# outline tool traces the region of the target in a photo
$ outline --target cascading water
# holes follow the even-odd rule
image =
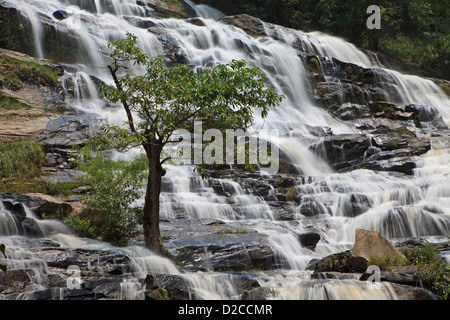
[[[275,255],[278,271],[258,273],[258,281],[263,288],[269,288],[271,299],[397,299],[396,294],[388,283],[377,289],[368,289],[366,284],[355,279],[318,281],[311,279],[306,267],[312,259],[351,248],[356,228],[374,230],[391,239],[416,236],[435,237],[450,235],[450,153],[447,145],[431,150],[420,158],[413,177],[393,176],[386,172],[357,170],[347,173],[337,173],[308,149],[308,143],[316,138],[310,131],[310,127],[327,127],[335,134],[357,133],[356,129],[334,118],[322,108],[318,108],[309,93],[305,67],[298,51],[329,59],[333,58],[375,70],[379,80],[394,91],[393,97],[386,95],[386,99],[399,99],[406,104],[412,103],[436,108],[446,123],[450,125],[450,105],[448,97],[431,81],[385,69],[377,60],[341,39],[318,33],[305,33],[263,23],[267,36],[253,38],[238,28],[213,20],[222,14],[214,10],[189,3],[203,19],[198,23],[175,19],[158,19],[149,17],[152,11],[143,1],[127,0],[94,1],[74,0],[17,0],[1,2],[3,6],[14,7],[32,24],[38,58],[46,57],[42,42],[45,37],[38,18],[54,26],[58,33],[74,38],[85,54],[76,64],[66,66],[65,82],[74,83],[71,104],[79,113],[93,113],[112,123],[121,124],[126,117],[120,108],[107,108],[96,92],[94,79],[112,83],[107,71],[106,45],[110,41],[124,38],[127,31],[137,35],[144,52],[151,56],[164,55],[163,41],[171,43],[191,66],[201,69],[218,62],[226,63],[233,59],[243,59],[265,71],[269,82],[287,97],[279,107],[270,111],[268,118],[255,120],[255,131],[262,127],[280,130],[279,148],[305,177],[296,181],[293,188],[302,196],[302,202],[297,207],[285,209],[294,217],[294,221],[284,221],[261,196],[252,195],[239,183],[230,179],[202,179],[188,166],[169,166],[164,182],[167,189],[161,196],[161,220],[189,222],[192,228],[187,233],[195,234],[196,224],[203,225],[205,221],[219,221],[238,228],[247,228],[265,236]],[[123,299],[143,299],[141,284],[135,278],[144,278],[149,273],[181,274],[175,265],[138,246],[120,250],[134,261],[133,279],[121,284]],[[193,288],[191,298],[202,299],[237,299],[241,297],[232,275],[209,272],[200,274],[187,272],[182,275]],[[7,209],[0,207],[0,226],[1,242],[7,243],[8,255],[15,261],[27,260],[30,265],[11,264],[12,268],[46,270],[46,264],[22,247],[25,241]],[[45,236],[65,247],[104,250],[119,250],[109,245],[72,236],[69,232],[60,229],[57,235],[44,232]],[[322,236],[314,251],[299,244],[297,235],[310,231],[312,226]],[[68,16],[64,19],[56,19],[52,13],[63,9]],[[216,192],[215,187],[226,192],[226,196]],[[35,280],[36,286],[44,286],[43,281]],[[311,212],[309,216],[302,215],[305,209]],[[165,230],[175,229],[166,223]],[[355,203],[359,214],[353,212]],[[38,225],[44,228],[41,220]]]

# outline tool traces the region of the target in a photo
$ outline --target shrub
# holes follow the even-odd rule
[[[448,299],[450,292],[450,281],[448,280],[450,275],[450,268],[442,258],[438,249],[433,245],[429,244],[429,245],[414,248],[409,259],[418,267],[417,275],[422,281],[427,288],[433,291],[444,299]]]
[[[6,96],[0,96],[0,110],[17,110],[28,109],[31,108],[27,105],[14,98]]]
[[[137,235],[137,226],[140,222],[141,208],[133,203],[143,195],[147,164],[145,157],[139,157],[132,161],[111,161],[103,151],[93,155],[86,149],[82,149],[77,160],[78,168],[85,173],[79,177],[81,183],[87,187],[86,198],[82,201],[88,206],[82,213],[75,217],[68,217],[63,221],[78,234],[82,236],[87,236],[100,239],[119,246],[126,245],[131,237]]]

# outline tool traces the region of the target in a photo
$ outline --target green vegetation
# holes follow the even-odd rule
[[[4,48],[15,51],[22,52],[32,55],[35,55],[33,36],[31,23],[24,17],[14,8],[10,8],[0,7],[0,48]]]
[[[410,65],[408,72],[418,73],[427,76],[450,79],[450,8],[448,1],[434,0],[380,0],[375,2],[367,0],[242,0],[220,1],[216,0],[198,0],[221,10],[228,15],[246,13],[260,18],[265,21],[274,23],[305,31],[322,31],[342,37],[360,47],[378,51],[400,60]],[[370,5],[378,5],[381,10],[381,29],[369,30],[365,24],[370,15],[365,12]]]
[[[368,260],[368,265],[374,265],[379,266],[381,270],[386,271],[391,271],[392,268],[396,266],[402,266],[411,265],[410,261],[406,258],[402,258],[397,256],[373,256]]]
[[[0,56],[0,88],[6,88],[12,90],[19,90],[24,87],[24,83],[30,82],[50,86],[55,86],[58,82],[58,75],[56,71],[48,67],[33,61],[26,61],[4,56]]]
[[[34,141],[28,141],[14,142],[4,141],[0,143],[0,178],[15,178],[22,180],[30,179],[40,175],[42,166],[44,159],[44,153],[40,144]]]
[[[73,189],[78,186],[78,183],[68,182],[58,182],[54,183],[40,178],[43,173],[42,168],[45,156],[41,144],[35,141],[0,141],[0,192],[27,193],[41,193],[51,195],[65,195],[70,194]]]
[[[0,192],[6,192],[22,194],[31,193],[40,193],[49,195],[53,196],[62,195],[68,195],[72,194],[72,190],[78,187],[79,185],[78,183],[70,182],[52,182],[40,179],[16,179],[4,179],[0,180]]]
[[[6,248],[4,244],[0,244],[0,252],[6,259],[7,257],[5,252],[6,250]],[[0,270],[3,270],[1,271],[6,272],[7,270],[7,266],[4,262],[0,261]]]
[[[84,172],[79,178],[81,184],[87,187],[86,197],[83,201],[88,207],[78,215],[69,217],[64,220],[78,235],[101,239],[119,246],[126,245],[131,237],[137,235],[137,226],[140,222],[140,214],[142,209],[132,204],[143,195],[147,164],[146,157],[141,156],[132,161],[113,161],[109,159],[106,153],[102,152],[92,154],[85,148],[80,151],[77,161],[78,168]]]
[[[164,250],[159,228],[161,180],[165,173],[164,164],[169,158],[162,158],[163,150],[176,130],[192,128],[195,120],[202,120],[204,131],[212,127],[220,130],[242,128],[246,128],[252,124],[254,119],[254,109],[260,109],[262,117],[266,117],[270,108],[278,105],[283,97],[277,94],[275,88],[265,86],[265,74],[258,68],[247,68],[245,61],[233,61],[228,64],[218,64],[210,69],[206,69],[199,73],[186,65],[177,65],[172,68],[167,68],[162,57],[152,58],[145,55],[137,44],[137,37],[128,33],[126,38],[109,44],[111,63],[108,67],[115,85],[104,85],[100,87],[101,95],[113,103],[121,103],[128,117],[125,128],[111,125],[103,126],[103,132],[96,141],[98,148],[107,147],[122,150],[139,146],[143,148],[148,161],[148,174],[142,220],[146,248],[162,254]],[[126,74],[120,77],[118,73],[126,69],[127,64],[139,65],[146,70],[145,74],[137,76]]]
[[[166,288],[162,287],[158,287],[155,291],[155,295],[157,300],[169,300],[168,290]]]
[[[436,246],[429,244],[427,245],[414,247],[412,251],[405,252],[406,258],[383,256],[374,256],[369,259],[368,265],[375,265],[384,271],[390,271],[395,266],[401,266],[412,265],[417,267],[416,275],[422,282],[424,287],[432,291],[443,299],[448,299],[450,294],[450,268],[442,258],[439,251]]]
[[[422,247],[415,247],[409,258],[413,264],[418,266],[417,276],[422,280],[424,286],[436,293],[444,299],[448,299],[450,296],[450,268],[442,258],[439,251],[435,246],[430,244]]]
[[[28,109],[31,107],[21,102],[15,98],[6,96],[1,96],[0,94],[0,110],[19,110]]]

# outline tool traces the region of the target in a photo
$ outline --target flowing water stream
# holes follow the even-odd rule
[[[282,268],[275,271],[259,273],[258,279],[262,287],[272,288],[270,299],[397,299],[395,291],[386,282],[379,288],[368,288],[366,283],[354,279],[334,280],[312,280],[306,267],[311,259],[352,248],[355,228],[375,230],[391,240],[416,236],[448,239],[450,231],[450,152],[447,145],[435,147],[419,159],[418,166],[411,177],[367,170],[357,170],[347,173],[337,173],[327,164],[312,154],[305,142],[315,138],[308,129],[312,126],[327,127],[335,134],[356,133],[357,129],[335,119],[323,109],[317,107],[307,90],[308,86],[305,67],[298,53],[299,47],[306,53],[353,63],[374,70],[405,104],[413,103],[436,108],[446,123],[450,125],[450,100],[431,80],[413,76],[408,76],[383,68],[377,60],[341,39],[320,33],[307,33],[264,24],[268,36],[253,38],[240,29],[214,20],[222,15],[210,7],[192,5],[203,22],[197,24],[178,19],[158,19],[149,17],[153,9],[135,0],[8,0],[1,3],[5,6],[16,8],[32,25],[37,58],[45,58],[49,54],[44,48],[45,35],[42,21],[54,27],[60,36],[75,39],[74,46],[82,48],[83,55],[67,69],[64,76],[75,84],[73,97],[68,102],[80,113],[93,113],[108,122],[122,124],[126,116],[121,109],[106,107],[105,102],[99,98],[91,75],[107,83],[112,82],[104,67],[109,62],[106,55],[108,42],[124,38],[127,32],[137,35],[144,51],[152,57],[164,54],[163,40],[172,43],[189,64],[197,68],[205,68],[217,62],[226,63],[233,59],[243,59],[265,71],[271,84],[287,97],[279,107],[271,111],[266,119],[257,118],[254,128],[278,129],[280,133],[279,147],[306,178],[296,180],[295,189],[303,195],[302,204],[292,210],[296,223],[283,221],[262,198],[248,193],[239,183],[230,179],[217,179],[232,193],[232,201],[214,191],[210,180],[203,180],[192,172],[191,166],[169,166],[166,179],[174,191],[161,194],[161,218],[166,220],[201,221],[207,219],[219,220],[235,226],[250,226],[255,232],[265,234]],[[26,240],[20,236],[10,212],[0,204],[0,242],[7,244],[10,268],[23,268],[46,269],[45,262],[26,249]],[[192,299],[239,299],[240,295],[231,274],[213,272],[187,273],[181,275],[193,286]],[[134,260],[134,276],[144,278],[149,273],[181,274],[172,263],[141,247],[127,247],[122,250]],[[46,237],[68,248],[113,249],[109,244],[74,237],[59,221],[36,221]],[[295,236],[309,231],[312,225],[321,234],[321,240],[314,251],[301,246]],[[139,282],[123,283],[123,298],[143,298]],[[356,196],[365,208],[363,213],[355,217],[347,213]],[[301,216],[302,206],[314,204],[314,217]],[[62,9],[68,14],[65,19],[57,20],[52,13]],[[43,286],[36,271],[34,283],[38,286]],[[26,213],[34,220],[31,212]]]

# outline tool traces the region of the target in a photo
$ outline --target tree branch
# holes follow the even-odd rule
[[[162,165],[167,161],[172,159],[172,157],[168,156],[170,157],[167,157],[161,161],[160,162],[161,166]]]
[[[108,65],[108,69],[109,69],[116,86],[119,91],[123,92],[123,89],[120,83],[116,74],[119,68],[116,58],[113,65]],[[127,115],[128,121],[128,123],[132,132],[136,132],[136,130],[134,124],[134,120],[131,112],[130,107],[126,100],[125,101],[122,97],[121,100]]]

